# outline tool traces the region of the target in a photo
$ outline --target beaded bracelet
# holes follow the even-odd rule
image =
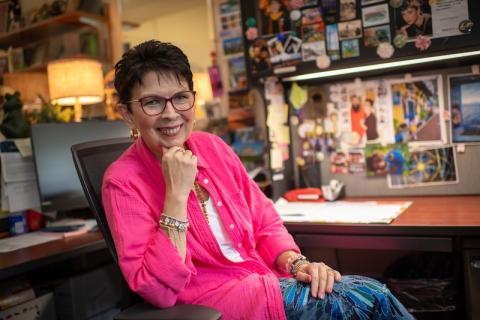
[[[170,216],[163,214],[160,217],[160,219],[159,224],[164,227],[169,228],[175,229],[175,230],[180,232],[184,232],[188,229],[189,225],[189,221],[182,221]]]
[[[310,262],[306,257],[300,254],[297,254],[299,255],[289,257],[286,264],[286,269],[294,278],[299,270],[300,266],[307,264],[311,263]]]

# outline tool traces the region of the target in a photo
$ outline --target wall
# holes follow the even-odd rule
[[[207,2],[200,2],[192,6],[181,10],[155,19],[146,21],[137,28],[130,31],[123,32],[123,41],[128,43],[132,46],[144,41],[152,39],[157,39],[163,41],[171,42],[179,47],[185,52],[189,59],[193,71],[206,71],[208,66],[211,64],[210,53],[213,49],[213,42],[209,33],[209,17],[207,13]]]

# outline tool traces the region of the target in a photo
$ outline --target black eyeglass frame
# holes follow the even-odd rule
[[[184,112],[189,110],[192,109],[195,104],[196,92],[197,91],[189,90],[184,90],[186,91],[181,91],[176,93],[170,97],[169,98],[157,95],[150,95],[137,99],[131,100],[124,103],[126,104],[134,102],[139,102],[141,108],[144,113],[148,116],[156,116],[163,113],[166,107],[168,102],[170,102],[173,108],[178,112]],[[161,98],[165,100],[165,104],[160,112],[154,114],[150,114],[146,112],[143,106],[142,100],[151,97],[157,97]],[[187,92],[192,93],[193,95],[193,99],[192,104],[189,108],[185,109],[177,109],[174,104],[173,102],[173,98],[178,95]]]

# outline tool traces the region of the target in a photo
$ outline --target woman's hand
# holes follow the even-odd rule
[[[341,277],[339,272],[331,268],[322,262],[319,263],[313,262],[300,266],[300,267],[296,275],[296,280],[303,282],[311,282],[311,294],[313,297],[317,297],[321,299],[325,298],[325,293],[331,293],[333,289],[334,282],[340,281]]]
[[[197,171],[197,158],[190,150],[186,150],[181,147],[176,146],[168,149],[163,147],[162,164],[162,170],[166,186],[166,196],[164,209],[164,213],[171,216],[182,220],[186,220],[186,204],[190,191],[192,190]]]

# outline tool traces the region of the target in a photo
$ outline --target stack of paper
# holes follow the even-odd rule
[[[355,202],[343,201],[316,203],[314,202],[295,202],[277,201],[275,207],[285,222],[314,222],[337,223],[389,223],[410,206],[411,202],[402,201],[390,202],[365,201],[361,202]]]
[[[17,212],[29,209],[40,210],[40,201],[36,181],[33,159],[32,157],[23,158],[19,152],[0,153],[1,161],[1,200],[2,210],[13,212]]]

